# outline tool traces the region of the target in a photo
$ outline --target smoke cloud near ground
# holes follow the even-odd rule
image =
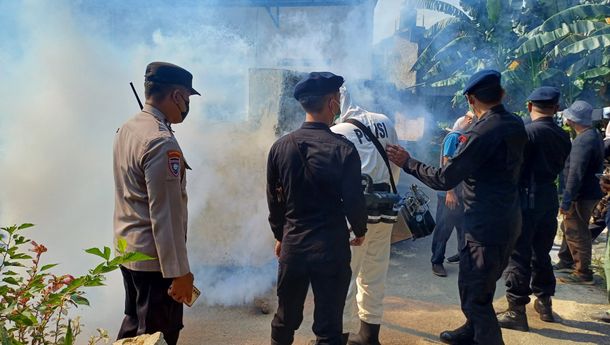
[[[174,7],[162,1],[153,1],[141,8],[130,2],[112,0],[107,2],[71,1],[44,2],[40,1],[4,2],[0,4],[0,122],[2,133],[0,139],[0,219],[3,224],[32,222],[38,225],[27,234],[49,248],[47,261],[61,263],[56,272],[81,274],[98,262],[81,250],[89,247],[111,245],[113,204],[112,145],[116,129],[139,109],[127,83],[133,81],[143,98],[143,70],[150,61],[169,61],[189,69],[194,74],[194,86],[204,96],[191,98],[191,112],[185,123],[174,127],[186,159],[193,168],[188,174],[190,222],[188,239],[191,265],[203,294],[202,300],[210,304],[235,305],[246,303],[271,289],[275,279],[276,261],[272,254],[273,240],[268,224],[264,189],[267,151],[275,139],[274,114],[257,114],[262,120],[260,126],[254,127],[247,123],[248,71],[254,67],[281,67],[283,61],[290,61],[304,71],[313,68],[326,68],[345,75],[348,80],[370,78],[370,60],[362,64],[350,63],[371,54],[365,42],[344,42],[340,50],[349,52],[346,57],[329,59],[329,55],[337,54],[336,36],[361,27],[358,17],[348,12],[344,26],[320,10],[320,22],[330,23],[331,31],[322,31],[318,25],[307,25],[307,18],[301,15],[282,16],[282,26],[293,33],[287,36],[274,35],[257,26],[257,34],[244,31],[242,22],[269,15],[262,9],[224,18],[225,9],[186,6]],[[92,308],[77,311],[90,331],[98,326],[115,331],[122,315],[123,291],[120,274],[110,275],[107,287],[90,291]],[[393,103],[364,89],[358,93],[368,104]],[[253,43],[265,37],[263,46]]]

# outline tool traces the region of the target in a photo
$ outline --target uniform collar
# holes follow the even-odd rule
[[[533,122],[554,122],[554,118],[549,116],[544,116],[532,121]]]
[[[477,123],[478,122],[486,120],[491,114],[502,114],[507,112],[503,104],[499,104],[495,106],[494,106],[485,112],[484,115],[479,118],[477,117],[478,119]]]
[[[319,122],[304,122],[301,127],[303,129],[321,129],[330,130],[329,126],[323,123]]]
[[[160,110],[149,104],[144,104],[142,111],[149,114],[153,116],[162,123],[165,124],[168,129],[172,132],[171,124],[167,119],[164,113],[160,111]]]
[[[506,112],[506,110],[503,104],[498,104],[490,109],[489,112],[494,113],[502,113]]]

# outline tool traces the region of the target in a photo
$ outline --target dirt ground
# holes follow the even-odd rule
[[[449,277],[441,278],[432,275],[429,262],[430,237],[416,242],[407,241],[393,245],[385,302],[385,313],[380,342],[385,345],[412,344],[439,344],[438,335],[441,331],[458,327],[463,323],[464,319],[460,309],[457,291],[457,265],[446,264]],[[531,331],[527,333],[503,329],[504,338],[507,345],[585,344],[610,344],[610,325],[596,322],[589,318],[588,314],[608,307],[602,280],[598,277],[598,286],[575,286],[558,284],[556,296],[553,301],[555,311],[561,320],[559,323],[546,323],[539,320],[532,306],[528,305],[528,314]],[[254,305],[242,307],[210,307],[200,303],[185,314],[185,328],[181,336],[180,344],[232,345],[254,345],[269,344],[270,325],[275,304],[274,292],[270,291],[268,296],[272,313],[267,315],[261,314]],[[309,295],[305,311],[305,320],[296,335],[295,345],[304,345],[314,336],[311,330],[312,300]],[[503,282],[499,280],[495,305],[496,311],[506,307]],[[448,247],[448,254],[452,255],[456,247],[453,237]]]
[[[457,279],[458,265],[445,264],[449,276],[445,278],[436,277],[431,273],[430,258],[431,236],[424,239],[416,241],[409,240],[393,245],[386,288],[385,311],[380,340],[383,345],[440,344],[437,337],[441,331],[456,328],[463,324],[464,318],[459,306]],[[558,283],[557,290],[553,303],[559,323],[547,323],[540,321],[530,302],[527,309],[530,332],[503,330],[504,341],[508,345],[559,345],[563,344],[596,345],[610,344],[610,325],[593,321],[589,316],[592,312],[610,309],[601,277],[596,276],[597,286],[575,286]],[[262,314],[254,304],[241,307],[210,307],[201,302],[185,312],[185,328],[181,335],[180,345],[202,344],[209,345],[264,345],[270,343],[270,325],[276,306],[274,292],[270,290],[266,298],[270,303],[271,314]],[[311,293],[306,302],[304,322],[295,337],[295,345],[305,345],[314,337],[311,330],[313,304]],[[504,296],[505,288],[501,278],[498,282],[494,305],[497,312],[507,307]],[[457,247],[454,233],[447,247],[447,256],[453,255]],[[603,238],[595,245],[596,255],[601,255],[605,242]],[[551,253],[555,261],[558,244]],[[408,182],[404,177],[401,184]],[[428,191],[430,196],[435,196],[433,192]]]

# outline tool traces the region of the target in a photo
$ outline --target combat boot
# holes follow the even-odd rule
[[[525,305],[516,305],[509,302],[509,307],[506,311],[498,313],[497,317],[499,325],[503,328],[527,332],[529,331],[529,327],[527,318],[525,310]]]
[[[467,323],[460,327],[454,330],[450,330],[444,331],[439,335],[439,339],[445,344],[464,345],[469,345],[473,343],[474,336],[474,332],[471,326]]]
[[[542,298],[537,298],[534,304],[534,309],[539,313],[541,321],[550,322],[555,322],[555,320],[552,309],[552,304],[551,297],[540,297]]]
[[[380,324],[370,324],[361,320],[360,330],[358,334],[350,336],[347,345],[381,345],[379,341]]]
[[[349,337],[349,333],[343,333],[341,337],[341,345],[347,345],[348,337]],[[317,340],[309,340],[311,341],[307,344],[310,345],[316,345]]]

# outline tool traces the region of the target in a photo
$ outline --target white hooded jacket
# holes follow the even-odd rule
[[[355,126],[349,123],[344,123],[347,119],[351,118],[359,121],[369,128],[384,147],[389,144],[398,145],[398,140],[395,128],[393,122],[385,115],[367,111],[352,103],[351,98],[345,87],[341,87],[341,115],[334,126],[330,127],[333,132],[344,136],[354,144],[360,156],[362,173],[370,175],[375,183],[390,183],[389,172],[383,159],[373,143],[366,137],[362,131]],[[395,183],[398,184],[398,180],[400,173],[400,167],[390,163]]]

